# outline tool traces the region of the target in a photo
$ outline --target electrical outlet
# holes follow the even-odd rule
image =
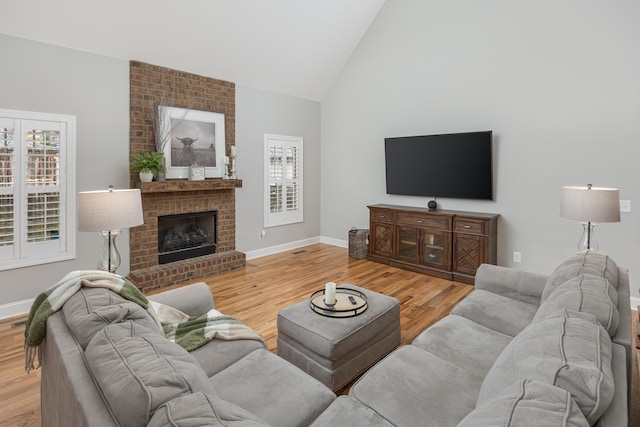
[[[513,261],[517,263],[520,263],[521,261],[521,253],[519,252],[513,252]]]
[[[262,229],[264,230],[261,230],[260,235],[260,239],[264,239],[266,236],[266,230]]]
[[[623,212],[631,212],[631,201],[629,200],[621,200],[619,201],[620,205],[620,211]]]

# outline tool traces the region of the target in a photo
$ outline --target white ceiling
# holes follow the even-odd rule
[[[322,99],[380,9],[385,0],[117,0],[102,1],[71,0],[3,0],[0,33],[126,60],[137,60],[225,80],[256,88],[318,101]]]

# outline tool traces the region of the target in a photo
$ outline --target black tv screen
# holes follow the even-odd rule
[[[405,137],[385,138],[386,185],[388,194],[471,199],[493,200],[492,167],[492,131],[475,132]]]

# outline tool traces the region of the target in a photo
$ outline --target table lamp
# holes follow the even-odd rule
[[[620,222],[619,190],[612,188],[598,188],[589,184],[585,187],[571,186],[562,187],[560,215],[563,217],[580,221],[584,226],[583,234],[578,245],[578,250],[594,249],[598,249],[598,245],[594,235],[595,226],[597,222]]]
[[[141,194],[139,189],[129,189],[115,190],[111,184],[107,190],[82,192],[78,193],[78,231],[99,231],[104,239],[104,245],[101,257],[98,264],[99,269],[115,273],[121,262],[120,254],[115,243],[115,239],[121,229],[134,227],[144,223],[142,209]]]

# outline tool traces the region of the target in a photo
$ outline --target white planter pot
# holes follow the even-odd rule
[[[143,171],[139,172],[139,175],[141,182],[151,182],[153,179],[153,173],[151,172],[141,172]]]

